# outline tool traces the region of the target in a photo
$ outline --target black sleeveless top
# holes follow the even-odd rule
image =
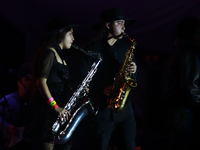
[[[40,54],[36,60],[35,65],[35,77],[36,79],[41,78],[47,78],[47,84],[52,96],[53,96],[55,100],[60,107],[64,107],[66,104],[69,98],[68,94],[71,88],[70,83],[69,70],[67,66],[58,62],[57,62],[55,54],[55,52],[49,49],[46,49]],[[55,122],[58,115],[55,111],[51,110],[49,104],[46,103],[46,102],[40,93],[38,89],[37,89],[32,99],[31,98],[30,111],[30,118],[27,125],[27,132],[25,135],[29,138],[33,139],[46,141],[50,141],[49,137],[50,137],[51,132],[49,129],[53,124]],[[59,46],[55,48],[62,60],[63,62],[62,54],[61,50]]]

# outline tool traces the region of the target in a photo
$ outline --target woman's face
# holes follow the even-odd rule
[[[73,32],[73,28],[71,28],[71,30],[66,33],[65,34],[63,39],[61,43],[62,43],[63,47],[63,49],[70,49],[71,46],[74,40]]]

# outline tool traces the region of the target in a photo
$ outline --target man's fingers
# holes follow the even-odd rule
[[[133,74],[136,72],[137,68],[136,64],[134,63],[136,62],[131,62],[130,65],[127,66],[126,71],[127,71]]]
[[[108,96],[113,88],[113,86],[110,86],[105,88],[103,93],[105,93],[103,94]]]

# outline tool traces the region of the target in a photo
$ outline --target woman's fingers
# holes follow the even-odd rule
[[[89,93],[89,88],[84,89],[86,90],[86,93]]]
[[[89,93],[89,84],[87,84],[85,88],[86,93]]]
[[[63,109],[63,110],[60,114],[61,120],[65,122],[65,121],[69,119],[69,116],[71,116],[70,112],[65,109]]]
[[[69,116],[71,116],[70,112],[66,110],[65,113],[66,114]]]
[[[64,113],[64,115],[66,119],[67,121],[70,115],[71,116],[70,112],[66,110]]]

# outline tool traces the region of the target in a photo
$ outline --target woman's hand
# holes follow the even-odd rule
[[[39,78],[36,83],[38,88],[39,89],[41,94],[43,95],[44,99],[48,100],[51,96],[52,98],[52,96],[49,90],[47,83],[47,79],[45,78]],[[68,119],[70,115],[71,117],[71,114],[66,109],[59,107],[58,106],[55,110],[59,115],[62,120],[63,121],[69,120]]]
[[[55,110],[59,115],[61,119],[61,121],[67,122],[65,121],[68,120],[69,116],[71,116],[70,112],[63,108],[59,107],[58,106]]]
[[[86,93],[89,93],[89,84],[87,84],[85,89]]]

